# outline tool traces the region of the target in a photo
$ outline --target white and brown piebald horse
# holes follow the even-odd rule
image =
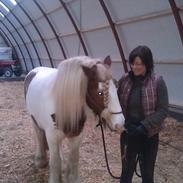
[[[111,61],[109,56],[104,61],[84,56],[79,57],[75,57],[62,61],[58,67],[58,69],[43,67],[36,68],[29,72],[24,83],[26,103],[28,111],[32,117],[37,139],[37,145],[35,157],[35,164],[39,167],[44,167],[47,163],[46,151],[49,149],[50,156],[49,161],[50,170],[49,174],[49,183],[62,183],[61,168],[61,160],[59,148],[64,138],[68,138],[70,150],[66,172],[66,183],[75,183],[79,182],[78,173],[79,151],[79,146],[81,141],[82,133],[87,116],[89,110],[93,110],[94,114],[98,115],[107,125],[111,130],[121,132],[124,128],[124,118],[117,94],[116,88],[113,82],[110,69]]]

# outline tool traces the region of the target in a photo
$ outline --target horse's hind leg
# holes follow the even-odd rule
[[[79,156],[79,148],[82,137],[82,132],[79,136],[71,138],[69,138],[69,146],[70,150],[69,154],[67,167],[66,170],[66,175],[67,183],[78,183],[79,181],[78,172]]]
[[[32,116],[31,116],[33,120],[33,125],[36,135],[37,139],[36,137],[37,142],[36,146],[35,163],[38,168],[42,168],[46,166],[47,166],[48,162],[47,161],[47,154],[46,150],[48,149],[47,140],[46,142],[45,132],[41,129],[40,128],[37,123],[34,117]]]

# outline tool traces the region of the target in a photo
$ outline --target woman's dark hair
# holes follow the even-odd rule
[[[148,46],[143,46],[141,45],[137,47],[132,50],[129,56],[129,63],[130,65],[133,64],[134,61],[136,57],[140,57],[143,63],[146,67],[147,73],[145,74],[151,74],[153,71],[154,67],[154,63],[152,53],[150,49],[151,48],[146,47]]]

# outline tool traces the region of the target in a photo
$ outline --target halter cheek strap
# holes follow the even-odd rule
[[[104,88],[104,105],[107,109],[108,108],[109,100],[109,80],[108,80],[103,84]],[[122,113],[122,111],[118,112],[114,112],[108,111],[112,114],[118,114]]]

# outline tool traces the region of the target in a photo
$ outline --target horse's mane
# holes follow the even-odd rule
[[[80,127],[79,121],[83,116],[83,111],[85,114],[85,109],[86,101],[85,101],[87,89],[88,80],[86,75],[85,75],[81,66],[82,65],[89,66],[87,67],[92,67],[97,61],[85,56],[80,56],[82,57],[75,57],[64,61],[60,63],[58,67],[58,71],[53,90],[56,106],[55,108],[56,122],[58,128],[63,130],[63,131],[68,134],[65,135],[70,135],[75,134],[75,131],[78,131]]]

